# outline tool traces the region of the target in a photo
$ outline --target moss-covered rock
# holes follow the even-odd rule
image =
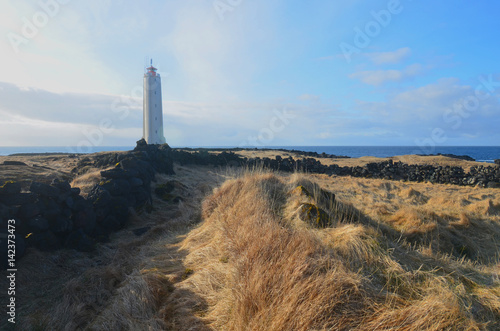
[[[21,192],[21,185],[19,182],[9,181],[5,181],[0,187],[0,194],[6,194],[4,195],[11,194],[16,194]]]
[[[304,187],[305,186],[300,185],[295,188],[295,189],[291,191],[291,194],[294,194],[307,197],[312,197],[311,193]]]
[[[315,227],[324,228],[330,226],[331,222],[329,215],[325,211],[314,204],[308,203],[303,203],[300,208],[300,215],[302,220],[310,224]]]

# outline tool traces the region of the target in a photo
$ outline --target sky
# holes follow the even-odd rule
[[[83,149],[92,146],[133,146],[142,136],[142,85],[144,69],[151,59],[161,75],[165,137],[170,146],[372,146],[500,146],[500,47],[498,39],[500,2],[453,0],[434,1],[388,0],[360,1],[304,0],[85,0],[1,0],[0,8],[0,146],[77,146]]]

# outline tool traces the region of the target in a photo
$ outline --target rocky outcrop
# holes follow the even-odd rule
[[[447,157],[452,158],[469,161],[476,161],[475,159],[467,155],[461,155],[437,153],[438,154],[417,154],[420,156],[443,156]]]
[[[21,192],[22,186],[17,182],[7,182],[0,186],[0,243],[2,251],[7,249],[8,220],[15,220],[16,250],[16,259],[21,258],[27,245],[46,251],[62,248],[75,249],[81,251],[92,251],[96,242],[109,240],[109,235],[123,227],[127,222],[131,208],[149,211],[152,203],[151,184],[157,172],[173,174],[173,162],[170,148],[166,145],[148,145],[139,140],[136,148],[132,151],[124,153],[112,153],[100,154],[93,159],[85,157],[72,172],[76,174],[81,172],[83,168],[90,166],[99,166],[110,169],[101,171],[101,181],[94,186],[86,198],[82,196],[79,188],[72,188],[68,181],[54,180],[51,184],[32,182],[27,192]],[[7,260],[2,258],[1,265],[5,269]],[[8,252],[2,252],[5,258]]]
[[[500,167],[494,166],[485,166],[481,165],[472,167],[468,173],[461,167],[422,165],[411,165],[400,162],[387,161],[371,163],[364,166],[348,167],[350,166],[325,165],[315,158],[307,158],[295,159],[290,156],[286,158],[279,156],[272,158],[245,158],[231,152],[224,152],[217,154],[204,151],[188,151],[174,150],[172,154],[175,161],[181,164],[190,164],[223,166],[227,165],[236,166],[260,167],[287,172],[300,171],[330,175],[388,179],[389,180],[399,180],[417,182],[426,182],[467,186],[475,186],[491,188],[500,188]],[[468,156],[452,156],[458,158],[469,159]]]

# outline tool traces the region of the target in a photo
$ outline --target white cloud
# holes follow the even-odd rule
[[[401,82],[406,80],[411,79],[423,72],[423,66],[419,64],[413,64],[408,66],[401,70],[378,70],[360,71],[349,75],[349,78],[358,79],[364,83],[369,85],[378,86],[388,82]]]
[[[397,131],[411,143],[416,138],[427,138],[435,128],[443,130],[447,138],[446,144],[463,144],[462,138],[472,135],[479,137],[482,144],[499,138],[498,127],[500,123],[500,117],[497,116],[500,111],[499,92],[479,102],[477,109],[468,112],[463,106],[464,101],[475,95],[475,86],[471,86],[461,83],[457,78],[445,78],[427,85],[402,92],[392,96],[387,101],[375,102],[368,102],[358,101],[357,109],[362,113],[362,117],[369,119],[373,126],[377,126],[393,131]],[[496,114],[492,114],[492,109],[496,109]]]
[[[395,64],[399,63],[410,55],[411,51],[409,47],[404,47],[392,52],[380,52],[368,53],[364,55],[369,58],[373,63],[377,65],[386,64]]]
[[[318,95],[307,94],[303,94],[299,96],[299,100],[306,101],[316,102],[320,100],[320,96]]]
[[[265,61],[265,50],[273,46],[274,31],[273,26],[275,20],[269,17],[276,14],[272,9],[279,4],[268,2],[254,2],[237,6],[231,11],[225,13],[225,19],[221,21],[210,1],[202,3],[190,0],[180,3],[172,16],[173,20],[171,28],[160,41],[159,46],[161,50],[174,56],[184,81],[185,94],[190,100],[215,102],[222,101],[234,102],[241,99],[252,85],[252,81]]]

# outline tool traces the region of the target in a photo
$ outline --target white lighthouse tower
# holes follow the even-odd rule
[[[153,67],[151,59],[151,66],[145,69],[148,71],[144,74],[143,101],[143,137],[148,144],[164,144],[166,141],[164,137],[163,128],[162,106],[161,85],[161,79],[160,75],[156,73],[157,68]]]

